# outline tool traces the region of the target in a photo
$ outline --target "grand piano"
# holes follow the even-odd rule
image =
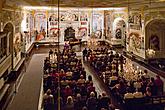
[[[81,43],[82,45],[81,40],[82,39],[70,38],[69,40],[69,44],[72,50],[72,47],[76,45],[80,45],[80,49],[81,47]]]

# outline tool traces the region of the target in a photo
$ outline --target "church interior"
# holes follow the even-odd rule
[[[165,20],[165,0],[0,0],[0,110],[140,110],[165,110]]]

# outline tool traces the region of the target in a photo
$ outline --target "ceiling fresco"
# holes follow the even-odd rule
[[[150,5],[154,6],[165,7],[165,0],[59,0],[59,3],[61,7],[124,7],[129,5],[130,6],[137,6],[141,5],[145,6]],[[13,6],[11,5],[18,6],[57,6],[58,2],[58,0],[6,0],[6,4],[10,5]]]

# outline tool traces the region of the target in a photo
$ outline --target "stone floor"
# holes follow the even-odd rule
[[[7,110],[36,110],[38,109],[39,95],[40,97],[41,86],[43,70],[43,63],[44,59],[46,56],[46,54],[34,54],[32,57],[28,67],[27,67],[26,71],[22,77],[22,82],[21,80],[20,85],[15,85],[18,86],[19,86],[17,92],[14,97],[10,104],[8,105]]]

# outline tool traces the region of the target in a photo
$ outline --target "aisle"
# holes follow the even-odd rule
[[[38,105],[40,93],[42,79],[43,65],[44,59],[46,55],[47,54],[35,54],[33,55],[26,72],[23,77],[22,81],[14,98],[10,104],[9,105],[7,109],[8,110],[36,110],[38,109]]]
[[[96,73],[92,68],[87,62],[83,62],[83,59],[82,62],[87,74],[87,79],[89,74],[90,75],[91,75],[93,79],[94,85],[96,89],[96,91],[98,94],[98,95],[102,93],[103,91],[107,92],[108,96],[109,94],[109,93],[106,86],[104,85],[106,84],[103,84],[102,80],[98,77]],[[82,52],[76,52],[77,57],[78,57],[82,59]]]
[[[87,78],[89,74],[90,75],[92,76],[94,85],[96,89],[96,91],[98,94],[99,96],[104,90],[109,96],[109,93],[106,86],[104,85],[106,84],[103,84],[102,80],[98,77],[96,73],[92,68],[87,62],[83,62],[83,65],[86,71],[87,75]]]

